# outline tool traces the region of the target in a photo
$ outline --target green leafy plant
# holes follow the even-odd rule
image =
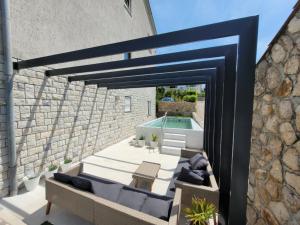
[[[190,208],[185,208],[184,211],[186,215],[185,216],[191,223],[193,225],[207,225],[209,219],[214,218],[216,211],[216,210],[215,206],[211,203],[207,202],[206,199],[202,199],[195,197],[193,197],[192,200],[192,207]]]
[[[142,136],[140,136],[139,140],[145,140],[145,138],[142,134]]]
[[[48,169],[50,172],[55,170],[59,167],[57,165],[53,164],[51,164],[48,168]]]
[[[152,134],[152,140],[153,142],[157,142],[158,138],[159,137],[155,134]]]
[[[183,97],[183,100],[187,102],[196,102],[197,99],[197,95],[187,95]]]
[[[72,162],[72,159],[68,158],[67,157],[64,161],[64,164],[67,164]]]

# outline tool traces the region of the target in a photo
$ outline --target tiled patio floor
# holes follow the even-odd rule
[[[158,178],[155,180],[152,191],[159,194],[165,195],[171,178],[179,160],[179,156],[175,156],[159,154],[158,150],[153,150],[146,147],[142,148],[135,147],[130,145],[130,140],[133,138],[129,138],[105,149],[83,160],[85,163],[84,172],[113,180],[129,185],[132,181],[132,174],[142,161],[147,161],[159,163],[161,164],[161,168],[158,174]],[[45,207],[46,203],[45,198],[45,191],[42,184],[32,192],[23,193],[17,196],[4,198],[0,200],[0,225],[4,225],[8,224],[15,225],[22,225],[26,224],[35,225],[39,225],[47,220],[55,225],[88,225],[90,224],[76,216],[65,211],[65,210],[54,205],[51,209],[51,214],[45,217]]]

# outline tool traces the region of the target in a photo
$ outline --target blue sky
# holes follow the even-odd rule
[[[214,23],[232,19],[254,15],[260,15],[257,55],[257,61],[265,51],[269,42],[271,41],[291,12],[297,0],[150,0],[152,10],[157,30],[158,33],[162,33]],[[206,42],[202,44],[198,43],[191,44],[158,49],[159,54],[163,53],[186,50],[202,47],[207,47],[216,44],[227,44],[236,42],[237,38],[227,38],[210,42]]]

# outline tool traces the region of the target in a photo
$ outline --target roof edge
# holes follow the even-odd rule
[[[300,1],[298,0],[296,4],[294,5],[293,10],[288,17],[284,23],[274,37],[268,45],[268,46],[264,53],[263,54],[257,62],[258,65],[264,58],[265,58],[266,54],[270,51],[274,43],[277,42],[280,37],[285,30],[287,26],[292,19],[298,11],[300,8]]]
[[[157,34],[157,32],[154,19],[152,12],[151,6],[149,2],[149,0],[144,0],[144,3],[148,17],[149,20],[151,25],[152,30],[154,34]]]

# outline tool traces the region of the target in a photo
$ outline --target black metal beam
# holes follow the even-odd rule
[[[253,100],[255,74],[256,54],[258,23],[258,16],[249,23],[245,24],[245,27],[240,32],[238,53],[237,76],[237,83],[235,109],[234,135],[233,142],[232,168],[231,191],[229,210],[229,217],[228,222],[230,225],[241,224],[246,224],[247,193],[248,187],[249,164],[250,158],[250,151],[252,122]]]
[[[123,68],[137,67],[144,66],[175,62],[194,60],[206,59],[218,57],[223,57],[226,52],[231,48],[237,45],[235,44],[228,45],[215,47],[214,47],[185,51],[173,53],[164,54],[152,56],[143,57],[131,59],[100,63],[85,65],[69,67],[50,70],[46,70],[45,74],[48,76],[53,76],[71,74],[91,72],[97,71],[118,69]]]
[[[101,85],[105,86],[105,84],[111,84],[109,83],[116,84],[116,85],[121,82],[126,82],[147,81],[160,79],[167,78],[165,79],[182,78],[189,78],[195,76],[199,76],[203,75],[207,76],[211,76],[216,73],[216,69],[202,69],[200,70],[185,71],[175,72],[165,73],[144,75],[136,76],[125,77],[107,78],[102,79],[85,81],[85,85],[101,84]]]
[[[131,40],[117,43],[100,46],[68,52],[32,59],[20,61],[15,64],[15,69],[20,69],[68,62],[92,58],[99,57],[143,50],[187,43],[193,42],[213,39],[237,35],[239,35],[241,31],[246,30],[248,26],[257,21],[257,16],[248,17],[212,24],[193,28],[146,37]]]
[[[149,87],[165,86],[178,85],[183,85],[196,84],[200,83],[199,80],[202,76],[202,78],[208,75],[202,75],[204,74],[199,75],[195,74],[194,76],[186,77],[182,77],[177,75],[176,73],[177,76],[173,78],[164,78],[147,80],[147,79],[135,81],[121,82],[116,82],[101,84],[103,83],[98,83],[97,86],[100,87],[106,87],[110,90],[112,86],[113,87],[117,88],[119,86],[121,87],[128,86],[151,85]]]
[[[126,84],[110,85],[100,86],[102,85],[96,85],[99,87],[107,87],[107,89],[123,89],[140,88],[151,87],[164,86],[181,85],[187,85],[198,84],[201,82],[199,81],[191,80],[187,80],[183,81],[183,79],[176,82],[172,82],[168,80],[169,81],[160,81],[159,85],[151,82],[152,83],[148,83],[148,82],[143,84],[139,83],[135,84]]]
[[[200,69],[214,68],[221,63],[224,62],[224,59],[217,59],[215,60],[201,61],[197,62],[187,63],[183,63],[179,64],[162,66],[150,67],[139,69],[124,70],[113,72],[106,72],[90,74],[86,74],[71,76],[67,77],[70,82],[75,81],[80,81],[95,80],[105,78],[123,77],[134,76],[149,74],[155,74],[171,72],[191,70]]]

